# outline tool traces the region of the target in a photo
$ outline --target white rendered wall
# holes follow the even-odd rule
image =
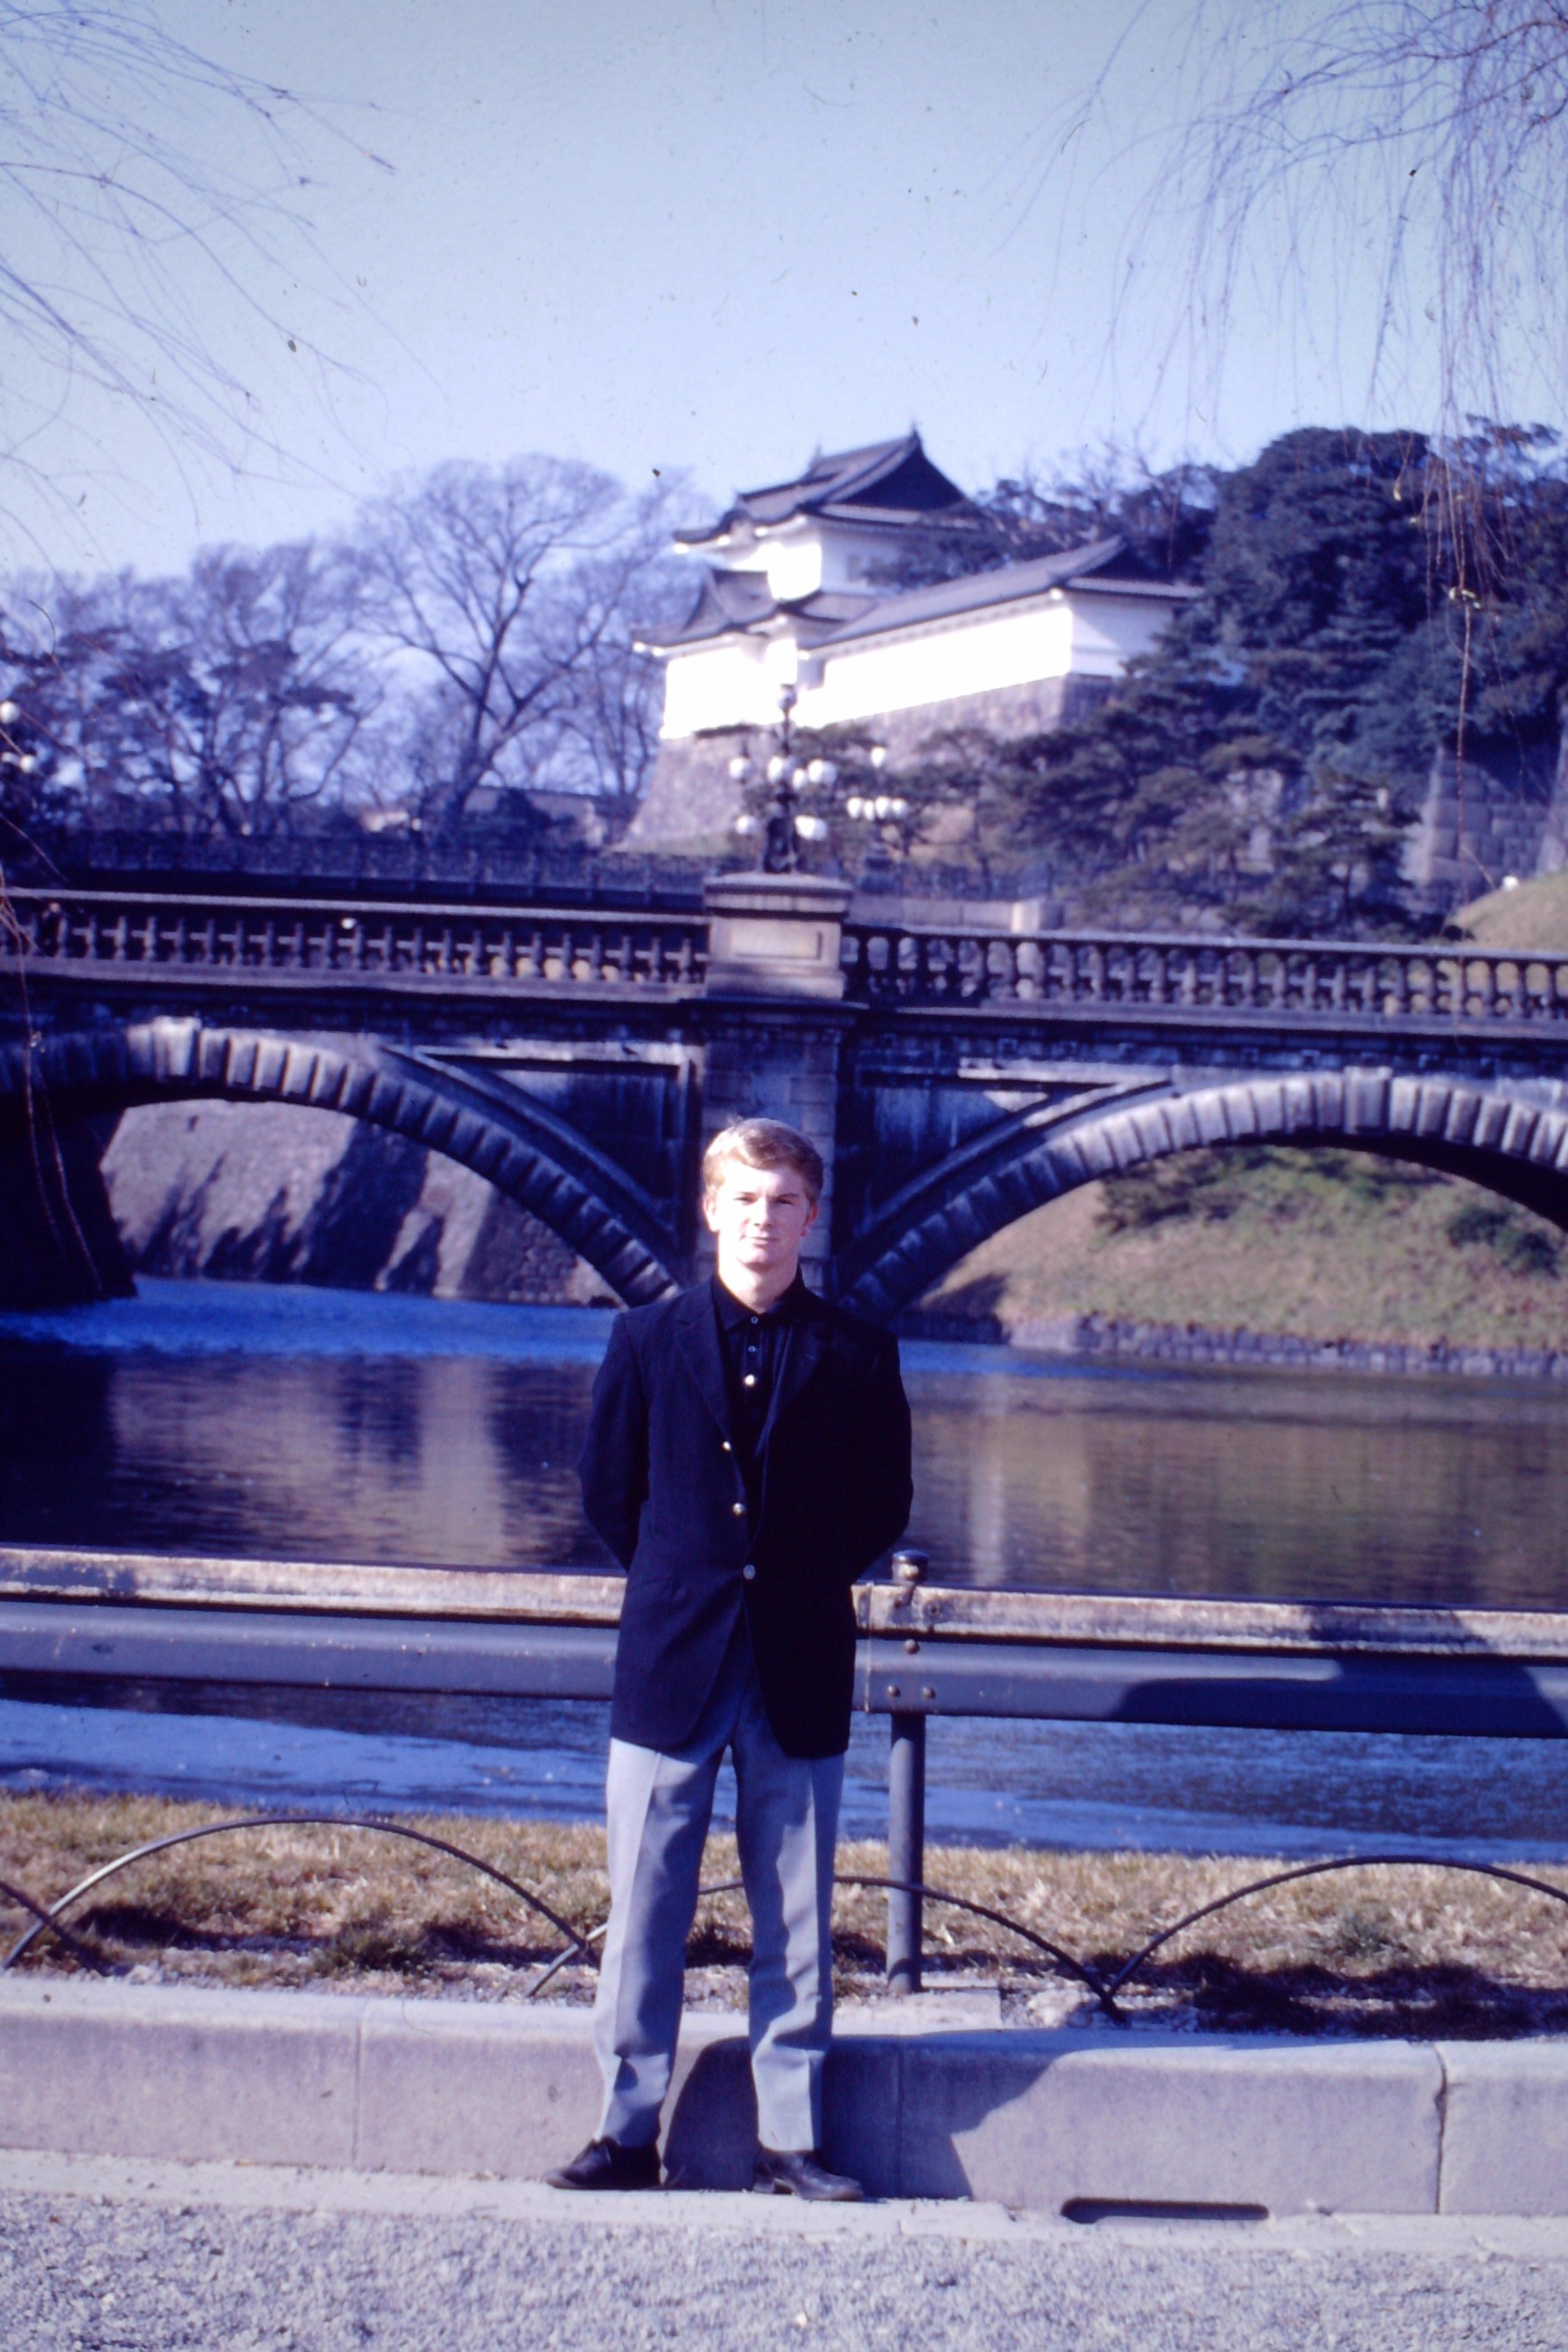
[[[686,737],[713,727],[768,724],[777,715],[777,687],[770,707],[763,641],[731,641],[670,656],[665,666],[665,708],[661,733],[665,739]]]
[[[1038,603],[943,625],[917,636],[822,651],[821,684],[803,693],[797,716],[803,724],[824,726],[1065,675],[1071,665],[1072,617],[1068,605]]]
[[[812,595],[824,582],[824,551],[818,534],[791,534],[767,538],[760,550],[772,595],[780,601]]]
[[[1071,593],[1068,600],[1072,611],[1071,673],[1107,678],[1119,676],[1129,659],[1151,651],[1172,615],[1173,606],[1168,601],[1100,595],[1080,591]]]
[[[665,739],[684,738],[710,729],[771,726],[779,720],[779,694],[784,686],[795,684],[798,664],[797,649],[792,637],[783,635],[771,638],[733,639],[668,657],[665,666],[665,709],[660,735]]]
[[[823,727],[1071,675],[1114,679],[1132,656],[1151,650],[1170,615],[1168,602],[1074,591],[932,625],[921,634],[801,654],[791,636],[735,639],[674,654],[666,662],[663,737],[679,740],[709,729],[770,726],[777,721],[779,690],[799,680],[798,724]]]
[[[889,563],[896,551],[896,535],[887,530],[861,529],[837,524],[807,525],[817,536],[819,552],[819,584],[826,589],[849,588],[865,589],[869,577]],[[775,580],[775,594],[781,594]]]
[[[746,572],[765,572],[773,595],[781,602],[812,595],[821,588],[864,587],[869,574],[889,560],[894,545],[894,534],[809,519],[792,523],[761,537],[739,537],[700,552],[727,568]]]

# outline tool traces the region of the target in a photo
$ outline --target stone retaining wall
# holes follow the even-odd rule
[[[465,1167],[399,1136],[340,1114],[270,1103],[181,1102],[146,1107],[124,1114],[102,1163],[110,1204],[133,1268],[151,1275],[311,1283],[342,1288],[545,1304],[616,1304],[598,1276],[548,1228]]]
[[[1113,1357],[1183,1365],[1374,1373],[1568,1379],[1568,1351],[1459,1347],[1438,1342],[1425,1345],[1310,1337],[1149,1323],[1096,1314],[1043,1319],[953,1316],[916,1309],[898,1318],[899,1330],[909,1337],[1008,1346],[1046,1354]]]

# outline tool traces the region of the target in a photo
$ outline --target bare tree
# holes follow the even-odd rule
[[[13,596],[4,649],[17,720],[36,749],[36,796],[47,815],[175,831],[185,838],[273,834],[351,793],[360,735],[379,701],[379,685],[356,639],[352,578],[341,562],[305,543],[263,551],[207,550],[183,578],[141,581],[129,575],[88,584],[63,582]]]
[[[610,478],[581,466],[533,455],[497,468],[455,463],[367,508],[348,551],[359,567],[364,630],[390,657],[407,708],[406,757],[422,824],[435,830],[455,823],[480,787],[517,788],[557,778],[578,789],[635,789],[648,756],[650,675],[632,640],[662,554],[661,498],[632,502]]]
[[[692,595],[686,570],[669,552],[670,492],[666,489],[626,506],[623,538],[608,553],[584,559],[575,567],[574,590],[583,615],[597,614],[585,633],[590,650],[563,693],[555,747],[542,749],[535,769],[539,781],[595,795],[625,816],[639,800],[657,756],[663,700],[663,665],[646,648],[645,639],[684,618]],[[677,492],[683,517],[689,513],[690,499]]]
[[[1166,57],[1160,109],[1153,119],[1128,78],[1134,36],[1154,13],[1145,0],[1091,91],[1075,99],[1067,126],[1100,112],[1120,128],[1112,173],[1142,188],[1120,259],[1128,284],[1165,257],[1178,263],[1162,273],[1176,299],[1166,322],[1166,363],[1185,362],[1196,386],[1211,383],[1246,322],[1282,301],[1292,311],[1311,283],[1350,292],[1373,271],[1376,309],[1374,386],[1403,362],[1434,364],[1440,413],[1429,419],[1444,435],[1459,431],[1468,414],[1516,415],[1530,365],[1547,385],[1561,385],[1568,357],[1568,8],[1561,0],[1194,0]],[[1130,140],[1125,126],[1135,110],[1146,126]]]
[[[302,278],[319,289],[327,276],[305,208],[314,149],[343,135],[301,98],[217,62],[173,35],[159,19],[155,0],[0,0],[0,182],[8,217],[0,270],[0,317],[9,352],[0,400],[0,458],[31,469],[31,437],[68,410],[74,386],[85,383],[135,404],[179,457],[193,448],[232,463],[248,449],[273,447],[257,404],[229,350],[235,323],[268,329],[305,360],[328,366],[301,324],[275,311],[262,287]]]

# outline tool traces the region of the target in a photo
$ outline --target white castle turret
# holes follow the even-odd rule
[[[875,733],[897,761],[932,733],[970,724],[1010,735],[1054,726],[1108,688],[1133,655],[1151,649],[1173,607],[1193,592],[1141,573],[1118,538],[903,592],[888,584],[911,534],[963,518],[965,495],[931,463],[915,431],[900,440],[817,458],[797,480],[741,494],[713,527],[677,535],[677,546],[704,562],[705,577],[686,622],[648,645],[665,664],[660,757],[627,846],[706,845],[728,831],[738,799],[729,764],[754,734],[777,721],[780,693],[792,690],[796,727],[856,726]]]

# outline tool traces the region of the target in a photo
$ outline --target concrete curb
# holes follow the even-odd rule
[[[980,2200],[1043,2213],[1169,2206],[1294,2213],[1568,2215],[1568,2044],[1317,2043],[987,2029],[892,2032],[870,2017],[841,2030],[827,2074],[826,2152],[882,2196]],[[0,2147],[77,2154],[526,2179],[575,2151],[594,2129],[599,2096],[585,2013],[447,2001],[133,1986],[34,1978],[0,1984]],[[688,2016],[665,2140],[666,2170],[684,2188],[745,2188],[755,2127],[743,2034],[729,2016]]]

